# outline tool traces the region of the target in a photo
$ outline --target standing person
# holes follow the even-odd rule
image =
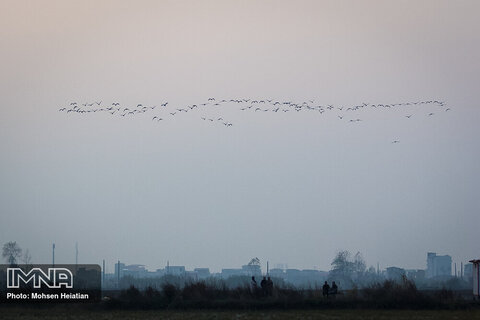
[[[253,291],[256,292],[256,291],[258,287],[257,283],[254,276],[252,276],[251,281],[251,286]]]
[[[328,297],[329,293],[330,287],[327,282],[326,280],[322,288],[323,296],[326,297],[324,296]]]
[[[264,276],[260,284],[262,291],[262,293],[265,297],[267,294],[268,290],[267,285],[267,281],[265,276]]]
[[[270,277],[268,277],[266,285],[267,287],[267,294],[270,296],[274,295],[273,294],[273,282]]]
[[[331,292],[331,294],[335,296],[336,295],[338,290],[338,286],[336,284],[334,280],[332,283]]]

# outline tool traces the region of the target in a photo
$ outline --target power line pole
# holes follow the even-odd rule
[[[103,259],[103,263],[102,274],[102,287],[106,286],[105,285],[105,259]]]

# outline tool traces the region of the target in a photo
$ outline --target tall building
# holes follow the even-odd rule
[[[433,252],[427,252],[427,263],[426,278],[430,278],[438,276],[452,276],[452,258],[448,255],[440,256]]]

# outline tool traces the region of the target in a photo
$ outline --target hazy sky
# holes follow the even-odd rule
[[[14,240],[32,253],[34,263],[51,262],[51,243],[56,242],[56,262],[74,263],[76,241],[79,245],[79,262],[100,264],[105,258],[111,272],[115,261],[146,264],[151,270],[167,264],[219,269],[239,266],[258,256],[263,264],[287,263],[289,267],[328,269],[337,250],[361,251],[369,265],[426,268],[426,251],[449,254],[458,262],[480,257],[478,248],[480,159],[479,128],[480,38],[479,1],[81,1],[0,1],[0,243]],[[168,104],[172,110],[205,101],[211,96],[218,99],[245,98],[301,102],[313,100],[315,104],[340,106],[432,100],[445,101],[446,107],[426,105],[385,110],[371,108],[351,115],[362,122],[340,121],[336,108],[330,113],[246,113],[232,105],[200,112],[166,117],[162,122],[151,121],[154,113],[125,118],[103,114],[69,114],[57,111],[73,102],[119,102],[123,106]],[[232,126],[207,124],[200,116],[227,116]]]

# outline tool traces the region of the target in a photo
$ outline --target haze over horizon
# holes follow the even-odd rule
[[[0,244],[13,240],[32,253],[33,263],[51,262],[51,243],[55,242],[57,263],[74,263],[76,241],[79,245],[81,263],[100,263],[105,258],[112,272],[115,261],[144,264],[153,269],[171,265],[219,269],[238,267],[256,256],[272,267],[281,262],[293,268],[329,270],[334,255],[338,250],[360,251],[369,265],[425,268],[427,251],[451,255],[455,263],[480,257],[475,244],[480,217],[479,183],[480,179],[479,125],[480,41],[479,2],[475,1],[209,1],[1,1],[0,6],[0,65]],[[339,110],[328,112],[254,113],[231,106],[152,121],[153,113],[118,118],[105,113],[75,114],[58,111],[73,102],[155,106],[167,102],[172,111],[210,99],[264,99],[339,106],[400,103],[433,100],[444,101],[445,107],[426,105],[387,109],[373,108],[354,114],[363,121],[350,124]],[[201,116],[224,117],[234,126],[210,125]]]

